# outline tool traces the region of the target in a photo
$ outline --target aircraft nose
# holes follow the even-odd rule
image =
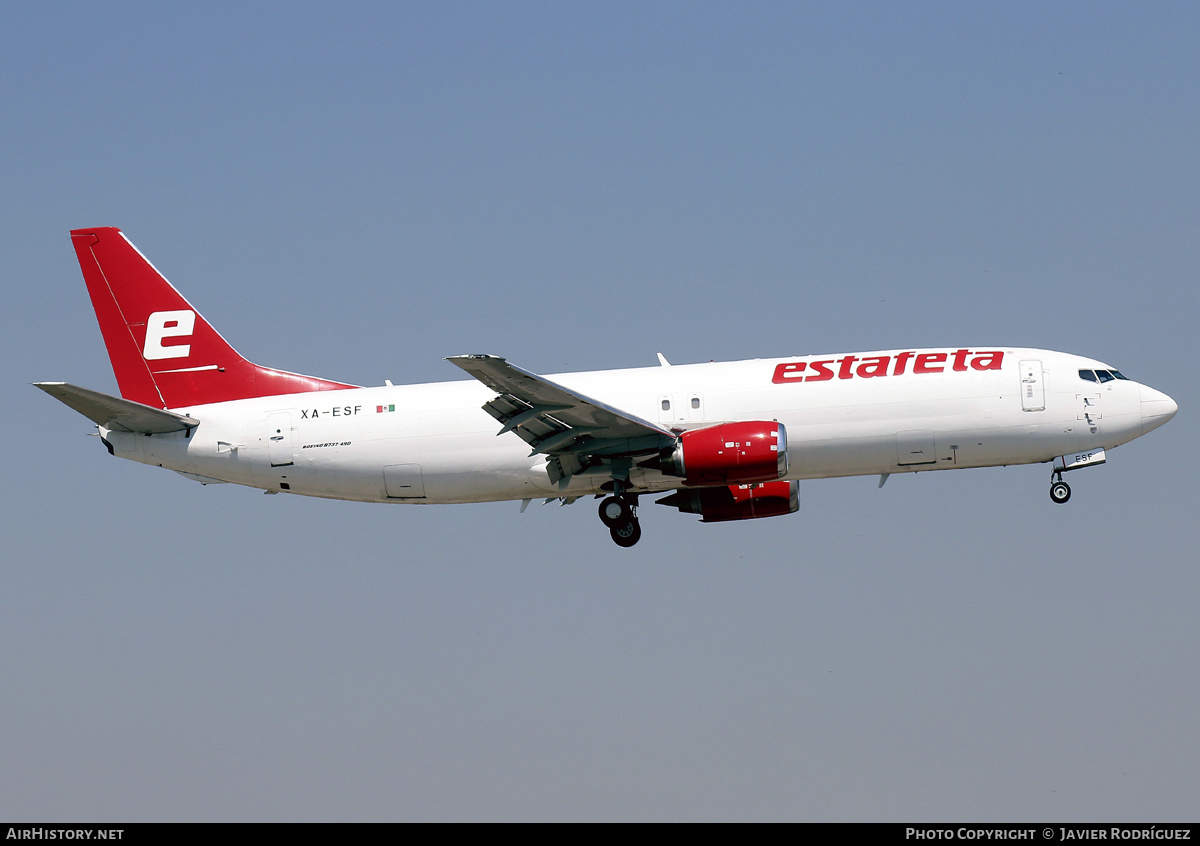
[[[1142,427],[1144,434],[1166,423],[1174,417],[1178,409],[1176,402],[1166,394],[1141,384],[1140,389]]]

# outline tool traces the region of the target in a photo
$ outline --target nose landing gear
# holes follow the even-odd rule
[[[1050,487],[1050,497],[1052,501],[1058,504],[1066,503],[1070,499],[1071,493],[1070,487],[1066,482],[1062,481],[1060,474],[1055,474]]]
[[[1106,456],[1103,448],[1093,448],[1076,453],[1056,457],[1053,461],[1052,478],[1050,489],[1050,496],[1053,502],[1060,504],[1067,502],[1071,496],[1071,487],[1063,481],[1063,473],[1085,467],[1096,466],[1106,463]]]

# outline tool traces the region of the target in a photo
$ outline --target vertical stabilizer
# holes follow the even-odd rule
[[[356,386],[260,367],[241,357],[116,227],[72,230],[72,240],[106,345],[122,397],[157,408],[174,408],[255,397],[351,388]]]

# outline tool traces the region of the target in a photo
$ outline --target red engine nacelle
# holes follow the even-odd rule
[[[793,513],[799,509],[798,481],[776,481],[765,483],[679,491],[656,502],[660,504],[677,507],[681,512],[701,514],[701,522],[718,522],[761,518]]]
[[[660,455],[660,469],[664,474],[681,477],[690,485],[743,484],[778,480],[786,474],[788,464],[785,426],[777,422],[750,421],[724,424],[684,432],[673,449]]]

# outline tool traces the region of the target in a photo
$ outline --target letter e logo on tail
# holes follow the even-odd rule
[[[192,336],[195,322],[195,312],[190,310],[172,310],[152,313],[147,320],[143,355],[146,361],[188,357],[190,353],[190,344],[181,344],[169,346],[163,346],[163,339]]]

